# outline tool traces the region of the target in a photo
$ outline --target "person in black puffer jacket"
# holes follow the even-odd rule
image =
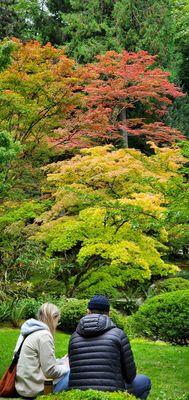
[[[109,317],[109,309],[110,307],[108,299],[104,296],[94,296],[88,304],[88,314],[81,319],[75,331],[71,337],[69,345],[70,376],[69,381],[69,389],[78,389],[82,390],[91,389],[103,391],[127,391],[142,399],[146,399],[150,391],[151,385],[150,379],[144,375],[136,375],[136,368],[130,344],[127,335],[113,323]]]

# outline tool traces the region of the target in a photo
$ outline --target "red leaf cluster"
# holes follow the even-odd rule
[[[120,53],[109,51],[102,55],[97,56],[96,62],[83,66],[79,66],[65,55],[63,49],[56,49],[48,42],[44,47],[37,41],[23,43],[15,38],[15,49],[12,55],[12,61],[8,68],[0,73],[1,85],[2,89],[0,98],[1,106],[1,121],[7,121],[8,129],[14,132],[14,137],[24,143],[30,141],[37,144],[47,140],[50,147],[58,150],[62,148],[78,148],[117,142],[121,140],[127,145],[129,135],[142,136],[147,140],[151,140],[160,146],[183,138],[180,132],[162,123],[162,118],[166,113],[169,106],[175,98],[183,96],[182,91],[169,81],[169,73],[156,67],[156,57],[151,55],[144,51],[136,53],[128,52],[124,50]]]
[[[119,54],[114,51],[108,51],[106,54],[97,56],[97,62],[85,66],[78,71],[83,81],[83,85],[82,90],[85,95],[85,104],[83,109],[75,109],[74,113],[63,123],[64,127],[57,132],[58,136],[55,142],[57,146],[80,147],[108,143],[122,138],[123,129],[127,135],[134,135],[141,136],[160,145],[174,142],[175,140],[184,138],[179,131],[163,124],[161,120],[166,113],[169,106],[175,98],[183,96],[181,90],[168,80],[170,74],[155,66],[156,57],[151,55],[144,51],[133,53],[124,50]],[[124,116],[120,117],[124,110]]]

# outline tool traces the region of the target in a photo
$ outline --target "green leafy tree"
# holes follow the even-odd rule
[[[60,2],[56,2],[56,6],[51,4],[55,2],[49,1],[48,3],[52,10],[54,10],[61,20],[61,28],[63,36],[63,43],[66,43],[66,48],[68,53],[80,62],[87,62],[93,60],[95,55],[96,55],[110,49],[121,49],[117,42],[113,32],[113,27],[112,14],[115,3],[110,0],[94,0],[85,2],[81,2],[78,0],[72,1],[64,1],[60,6]]]
[[[20,146],[19,142],[14,142],[10,134],[6,131],[1,131],[0,134],[0,195],[1,197],[7,193],[7,191],[10,187],[9,175],[11,163],[16,157],[20,151]]]
[[[188,163],[189,155],[189,140],[180,144],[182,153],[185,158],[185,163],[179,172],[180,172],[178,176],[171,179],[166,189],[167,195],[169,198],[169,207],[167,211],[167,216],[166,221],[169,234],[169,239],[170,251],[173,258],[181,258],[181,265],[183,260],[185,261],[189,259],[189,209],[188,205],[189,193],[189,179],[188,181],[189,173]],[[180,253],[180,257],[178,256]]]
[[[160,63],[164,66],[175,70],[175,67],[178,60],[175,45],[175,26],[173,12],[173,2],[170,0],[162,0],[158,1],[152,0],[119,0],[115,3],[114,12],[114,23],[116,27],[116,34],[119,42],[126,48],[133,51],[137,51],[142,49],[148,51],[152,54],[157,54]]]
[[[46,1],[30,0],[18,0],[15,9],[18,14],[24,23],[24,26],[20,35],[17,35],[20,39],[25,40],[37,39],[39,41],[43,44],[50,42],[53,44],[61,44],[61,38],[62,38],[60,30],[59,31],[57,21],[47,7]]]
[[[58,43],[57,26],[56,22],[52,16],[49,12],[45,4],[45,1],[31,0],[6,0],[0,2],[0,39],[8,37],[10,38],[14,36],[23,40],[28,40],[35,39],[39,40],[44,44],[50,41],[54,43]],[[54,35],[55,39],[53,42],[53,36]]]
[[[179,62],[179,53],[178,56],[175,45],[176,33],[176,27],[173,12],[175,5],[171,0],[160,0],[158,3],[154,0],[118,0],[114,2],[107,0],[95,0],[84,2],[78,0],[54,1],[50,0],[46,2],[47,6],[54,17],[54,22],[62,31],[62,43],[66,45],[68,53],[73,56],[80,62],[87,62],[93,60],[95,55],[110,50],[120,51],[123,49],[130,51],[147,50],[152,54],[158,54],[160,63],[167,67],[174,69]]]
[[[177,99],[174,104],[170,109],[169,116],[169,122],[172,126],[176,126],[180,130],[188,137],[189,135],[189,123],[188,119],[189,109],[189,59],[188,55],[189,53],[189,31],[188,27],[189,15],[189,1],[187,0],[179,1],[181,0],[174,0],[173,4],[174,4],[173,12],[176,29],[175,38],[176,47],[177,51],[180,55],[180,64],[179,69],[177,75],[177,79],[182,87],[184,92],[186,93],[186,97],[182,99]]]
[[[189,92],[189,60],[188,56],[189,50],[189,31],[188,27],[189,15],[189,0],[174,0],[173,2],[174,6],[173,7],[173,11],[174,19],[176,27],[175,42],[176,40],[177,51],[181,53],[182,55],[180,70],[179,77],[185,91]]]
[[[66,57],[63,50],[57,49],[49,44],[43,47],[39,42],[28,42],[23,44],[16,39],[16,48],[12,54],[12,62],[7,69],[0,73],[0,100],[1,112],[0,121],[1,127],[9,130],[14,138],[27,146],[29,143],[31,153],[31,141],[33,148],[38,147],[40,143],[44,143],[53,132],[54,128],[58,128],[66,115],[76,106],[80,103],[80,95],[75,93],[78,88],[79,78],[74,67],[74,62]]]
[[[48,201],[42,201],[40,202],[36,200],[24,201],[15,201],[5,200],[0,206],[0,282],[7,286],[11,284],[11,282],[27,282],[33,270],[40,269],[40,263],[38,258],[39,254],[39,246],[37,250],[35,245],[27,241],[28,233],[28,228],[31,235],[31,224],[38,215],[48,209],[49,205]]]
[[[51,209],[35,221],[40,224],[39,232],[32,238],[40,243],[44,243],[44,248],[48,257],[55,257],[59,260],[58,275],[65,282],[67,295],[90,295],[96,291],[100,291],[115,296],[118,289],[124,289],[127,282],[142,282],[156,276],[165,276],[176,271],[176,267],[167,262],[161,256],[167,253],[168,233],[166,229],[166,206],[169,197],[165,193],[170,180],[179,176],[178,169],[184,160],[181,155],[179,150],[154,148],[156,154],[148,158],[139,151],[132,149],[121,149],[117,151],[110,146],[82,150],[80,154],[68,161],[61,162],[47,166],[49,184],[48,189],[55,198],[55,203]]]
[[[0,46],[0,72],[7,68],[9,64],[10,64],[12,59],[11,54],[15,47],[15,45],[13,41],[8,41],[6,40],[2,42]]]
[[[0,1],[0,39],[2,39],[6,37],[19,36],[21,32],[24,25],[24,20],[21,19],[18,12],[17,12],[15,8],[18,3],[18,0],[2,0],[4,1]]]

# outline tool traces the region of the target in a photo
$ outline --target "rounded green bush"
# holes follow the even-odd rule
[[[189,280],[185,279],[181,277],[172,277],[174,278],[170,278],[163,280],[162,280],[155,282],[155,284],[150,287],[149,294],[150,297],[155,295],[167,292],[169,292],[181,290],[185,290],[189,289]]]
[[[36,318],[37,313],[42,303],[38,300],[36,300],[32,298],[27,298],[29,299],[25,299],[21,300],[18,304],[19,305],[17,306],[22,308],[22,319]]]
[[[189,282],[188,280],[181,277],[176,277],[174,278],[170,278],[165,280],[161,282],[159,286],[162,292],[163,291],[168,292],[181,290],[185,290],[189,289]]]
[[[61,329],[66,332],[71,333],[75,330],[79,321],[86,313],[88,301],[87,300],[73,299],[67,299],[63,298],[65,299],[59,301],[58,304],[59,310],[60,308],[61,317],[59,325],[60,329]]]
[[[130,395],[126,392],[107,392],[97,391],[90,389],[85,391],[76,390],[66,391],[62,393],[53,395],[53,400],[132,400],[136,399],[134,396]],[[41,399],[51,400],[52,396],[42,396]]]
[[[157,340],[158,339],[168,341],[172,343],[183,344],[187,344],[189,341],[189,290],[180,290],[155,296],[147,300],[131,318],[132,327],[137,335],[144,336]]]
[[[15,327],[19,326],[22,320],[26,320],[30,318],[36,318],[37,313],[40,307],[43,303],[47,301],[55,303],[58,307],[60,309],[61,317],[59,325],[59,328],[64,331],[70,333],[74,332],[81,318],[86,315],[87,311],[88,300],[83,300],[74,298],[70,299],[64,297],[58,300],[56,299],[46,299],[42,298],[36,299],[30,298],[26,298],[16,302],[5,302],[0,305],[0,318],[1,322],[11,322]],[[122,329],[125,327],[126,319],[122,314],[115,310],[116,309],[111,308],[110,316],[112,320],[116,325]]]
[[[122,314],[118,311],[113,308],[111,308],[110,311],[110,316],[111,320],[115,323],[117,327],[124,330],[126,326],[126,322],[127,318]]]
[[[59,325],[60,329],[61,329],[66,332],[70,333],[74,332],[78,324],[80,319],[85,315],[86,315],[87,311],[88,300],[75,299],[75,298],[71,299],[67,299],[63,298],[62,300],[59,300],[58,305],[59,308],[61,313],[61,317]],[[112,308],[111,307],[110,316],[110,317],[115,324],[122,329],[124,329],[126,322],[126,318],[119,313],[119,312]]]

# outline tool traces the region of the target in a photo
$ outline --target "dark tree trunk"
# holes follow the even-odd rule
[[[121,133],[122,133],[124,145],[127,149],[128,147],[128,131],[127,133],[126,129],[122,128],[120,128]],[[121,122],[124,122],[126,119],[126,108],[125,108],[121,110],[120,114],[120,118]]]

